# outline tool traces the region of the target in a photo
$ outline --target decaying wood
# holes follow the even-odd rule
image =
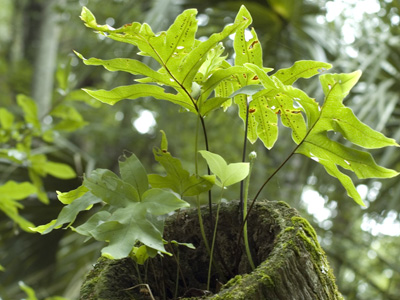
[[[305,219],[300,217],[296,211],[283,202],[268,201],[257,203],[249,218],[248,229],[250,247],[252,251],[253,259],[258,266],[253,272],[244,253],[243,243],[237,244],[240,224],[237,202],[232,202],[222,206],[218,227],[218,244],[213,271],[211,291],[206,291],[207,274],[209,257],[200,233],[197,210],[186,210],[172,216],[166,221],[165,239],[168,241],[175,240],[179,242],[191,243],[196,246],[196,250],[172,244],[166,245],[166,249],[175,255],[154,258],[150,261],[146,268],[140,266],[140,280],[133,260],[128,258],[115,261],[102,258],[90,273],[81,290],[81,299],[89,300],[93,299],[100,300],[150,299],[148,294],[131,288],[141,283],[149,285],[155,299],[172,299],[177,296],[181,299],[192,299],[199,296],[203,299],[264,300],[338,300],[342,298],[336,286],[334,277],[325,255],[318,242],[315,231]],[[202,210],[207,237],[211,237],[212,228],[209,227],[207,209]]]

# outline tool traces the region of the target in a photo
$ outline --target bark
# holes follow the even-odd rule
[[[204,299],[264,300],[332,300],[343,299],[338,291],[333,274],[326,257],[317,240],[316,233],[307,221],[284,202],[258,202],[249,219],[249,239],[253,258],[257,266],[253,272],[250,267],[242,245],[237,246],[239,221],[238,207],[236,202],[222,206],[218,230],[218,244],[212,276],[212,292],[206,290],[208,264],[209,258],[202,239],[198,225],[197,212],[189,210],[169,218],[166,225],[165,240],[194,243],[196,250],[167,244],[166,249],[175,255],[155,258],[150,261],[147,272],[139,268],[140,276],[133,261],[129,258],[117,260],[100,259],[94,270],[90,272],[81,290],[81,299],[89,300],[94,299],[101,300],[152,299],[146,286],[140,283],[148,284],[155,299],[189,299],[200,296]],[[211,236],[212,229],[205,222],[207,235]],[[206,209],[203,211],[204,221],[208,218]]]

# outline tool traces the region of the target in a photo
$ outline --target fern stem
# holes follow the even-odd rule
[[[249,107],[249,101],[250,100],[246,99],[246,111],[245,128],[244,139],[243,143],[242,162],[245,162],[246,158],[247,145],[248,127]],[[240,218],[243,219],[244,213],[244,181],[246,180],[242,180],[240,184],[240,196],[239,200]]]
[[[221,205],[224,186],[222,186],[221,193],[219,201],[217,208],[216,216],[216,220],[214,228],[213,236],[210,254],[210,258],[209,265],[207,283],[207,290],[210,290],[211,271],[212,269],[213,260],[213,256],[216,239],[217,227],[218,227],[219,213]]]
[[[255,265],[253,261],[248,240],[247,223],[247,208],[248,194],[251,174],[254,163],[255,157],[250,158],[250,168],[248,177],[246,178],[244,190],[243,214],[243,220],[246,220],[243,227],[243,235],[246,253],[246,255],[248,259],[250,265],[253,270],[255,269]]]

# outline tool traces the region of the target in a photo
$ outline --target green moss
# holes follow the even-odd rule
[[[284,231],[285,232],[291,231],[295,229],[294,227],[286,227]]]
[[[322,283],[324,284],[335,283],[336,279],[331,268],[330,267],[324,251],[323,250],[318,241],[316,232],[309,222],[305,219],[300,217],[292,217],[291,220],[293,225],[301,227],[297,232],[296,235],[297,236],[304,241],[304,244],[311,256],[312,261],[315,269]],[[335,293],[336,299],[341,299],[341,295],[335,286]]]
[[[278,201],[278,204],[286,207],[287,208],[291,208],[290,205],[283,201]]]
[[[270,288],[275,286],[275,284],[271,277],[265,274],[261,277],[261,282],[267,286],[270,287]]]
[[[227,289],[237,284],[240,284],[242,281],[242,277],[241,275],[237,275],[231,279],[225,284],[223,285],[223,289]]]
[[[292,217],[291,220],[294,226],[301,226],[313,240],[317,242],[317,235],[314,229],[311,225],[305,218],[299,217]]]

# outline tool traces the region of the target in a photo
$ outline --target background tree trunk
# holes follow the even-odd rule
[[[34,75],[32,85],[32,96],[38,104],[39,117],[43,116],[49,112],[51,108],[52,97],[54,86],[54,77],[57,65],[57,57],[60,33],[61,31],[61,7],[65,4],[65,0],[48,0],[43,2],[43,6],[40,31],[39,42],[36,53]]]
[[[186,299],[201,296],[205,299],[280,300],[330,300],[343,299],[338,291],[333,274],[325,255],[319,244],[314,230],[306,220],[300,217],[296,211],[283,202],[261,202],[257,203],[249,218],[249,239],[253,257],[258,267],[252,272],[242,246],[237,247],[239,216],[237,202],[231,202],[221,208],[220,220],[218,226],[218,249],[214,258],[216,262],[212,275],[212,293],[206,290],[208,258],[198,225],[197,211],[191,209],[168,218],[166,226],[165,239],[169,241],[190,242],[196,246],[196,250],[170,244],[166,245],[167,250],[174,254],[173,257],[156,258],[149,261],[147,276],[143,270],[139,277],[132,259],[114,260],[100,259],[94,270],[90,272],[81,290],[81,299],[109,299],[151,299],[142,283],[147,283],[156,299],[173,299],[179,297]],[[212,231],[205,221],[206,231],[209,237]],[[207,211],[203,210],[203,217],[207,221]]]

